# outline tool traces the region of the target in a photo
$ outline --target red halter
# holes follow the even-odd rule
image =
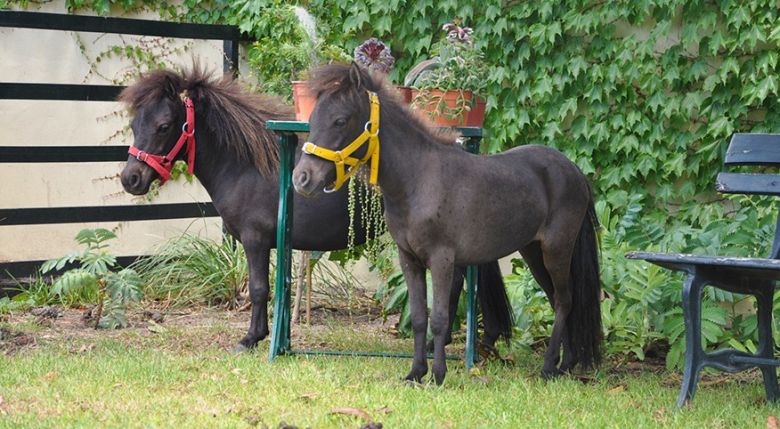
[[[162,186],[170,178],[174,160],[186,142],[187,146],[186,148],[188,169],[189,174],[193,174],[195,158],[195,139],[194,135],[195,125],[195,118],[194,105],[192,101],[189,97],[185,97],[184,102],[186,109],[186,121],[182,126],[182,133],[177,142],[167,155],[163,156],[149,153],[138,149],[134,146],[130,146],[128,151],[130,155],[135,156],[138,160],[147,164],[159,173]]]

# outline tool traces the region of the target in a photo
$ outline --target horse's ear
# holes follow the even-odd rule
[[[351,64],[349,76],[352,84],[355,88],[377,92],[380,86],[377,83],[368,70],[362,67],[353,61]]]
[[[176,100],[179,96],[180,91],[177,84],[171,76],[166,75],[164,81],[164,87],[165,93],[167,97]]]
[[[360,67],[356,62],[352,61],[350,68],[349,75],[350,80],[352,85],[356,88],[361,88],[363,85],[363,72]]]

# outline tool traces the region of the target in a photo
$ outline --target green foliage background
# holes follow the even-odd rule
[[[164,19],[192,22],[236,24],[256,41],[245,51],[252,70],[241,70],[258,78],[262,90],[289,95],[286,82],[309,63],[313,49],[318,56],[338,46],[347,52],[372,35],[391,45],[398,62],[391,76],[397,82],[415,64],[429,55],[433,43],[442,36],[441,26],[457,16],[474,29],[474,39],[486,57],[488,108],[483,152],[493,153],[519,145],[535,143],[556,147],[566,153],[591,179],[602,225],[602,269],[605,291],[605,329],[611,351],[643,356],[657,345],[671,345],[666,362],[677,365],[683,344],[679,307],[679,277],[641,262],[625,261],[623,252],[637,249],[741,255],[766,255],[772,237],[773,213],[770,200],[719,196],[712,187],[732,132],[780,132],[777,79],[780,24],[776,2],[767,0],[731,1],[648,0],[626,1],[542,1],[486,0],[479,2],[447,0],[316,0],[297,2],[253,0],[199,2],[187,0],[176,6],[160,1],[66,0],[70,11],[88,8],[103,14],[147,8],[158,11]],[[754,349],[755,321],[732,310],[744,297],[709,290],[705,298],[705,343]],[[291,5],[300,5],[315,16],[322,49],[306,44],[291,14]],[[525,294],[519,309],[535,315],[534,323],[549,323],[549,316],[528,306],[543,305]],[[532,283],[520,266],[509,284],[527,288]],[[339,57],[331,51],[324,57]],[[0,0],[0,8],[10,3]]]
[[[605,328],[610,351],[636,355],[641,358],[657,343],[672,345],[666,362],[678,366],[684,343],[679,305],[679,278],[660,269],[622,258],[625,251],[640,249],[747,255],[765,254],[771,239],[772,212],[769,201],[722,197],[712,191],[730,135],[735,132],[780,132],[777,77],[780,26],[774,1],[647,1],[615,2],[571,1],[511,2],[491,0],[485,2],[373,0],[313,0],[304,6],[317,18],[320,37],[348,51],[371,35],[391,44],[398,63],[391,77],[398,82],[410,67],[428,56],[433,43],[442,36],[441,26],[457,16],[474,29],[474,39],[485,55],[488,71],[488,136],[482,150],[491,153],[530,143],[555,146],[572,158],[591,179],[604,228],[602,235]],[[754,349],[755,320],[745,319],[732,309],[743,297],[710,290],[705,301],[705,342],[710,346],[728,345],[742,349]],[[522,275],[511,282],[525,288],[534,282]],[[518,310],[540,314],[528,306]]]

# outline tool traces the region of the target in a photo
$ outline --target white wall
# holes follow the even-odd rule
[[[110,47],[137,44],[162,55],[167,63],[187,67],[192,61],[193,54],[217,74],[222,72],[222,41],[197,41],[151,37],[10,28],[0,28],[0,82],[92,84],[125,84],[139,69],[129,61],[116,55],[95,60]],[[112,102],[87,102],[0,100],[0,146],[80,146],[127,145],[132,143],[132,136],[127,129],[129,119],[121,104]],[[105,205],[147,204],[123,191],[118,177],[125,162],[20,164],[4,163],[0,161],[0,208],[26,208]],[[177,220],[92,224],[62,224],[33,226],[0,226],[0,262],[46,259],[63,255],[78,249],[73,238],[80,229],[97,227],[118,228],[119,239],[112,244],[113,253],[120,255],[144,254],[163,238],[177,235],[185,229],[219,239],[221,232],[221,223],[217,217],[206,220],[181,219]],[[209,197],[200,185],[169,182],[161,189],[160,194],[152,203],[209,201]],[[30,11],[67,13],[64,0],[42,4],[37,10],[31,3]],[[159,19],[152,14],[138,14],[128,17],[146,19]]]

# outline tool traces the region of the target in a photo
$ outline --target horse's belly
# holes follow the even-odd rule
[[[492,229],[484,229],[474,234],[461,234],[457,240],[455,262],[459,265],[466,265],[486,263],[509,255],[519,250],[535,239],[538,228],[532,227],[521,230],[500,228]]]

